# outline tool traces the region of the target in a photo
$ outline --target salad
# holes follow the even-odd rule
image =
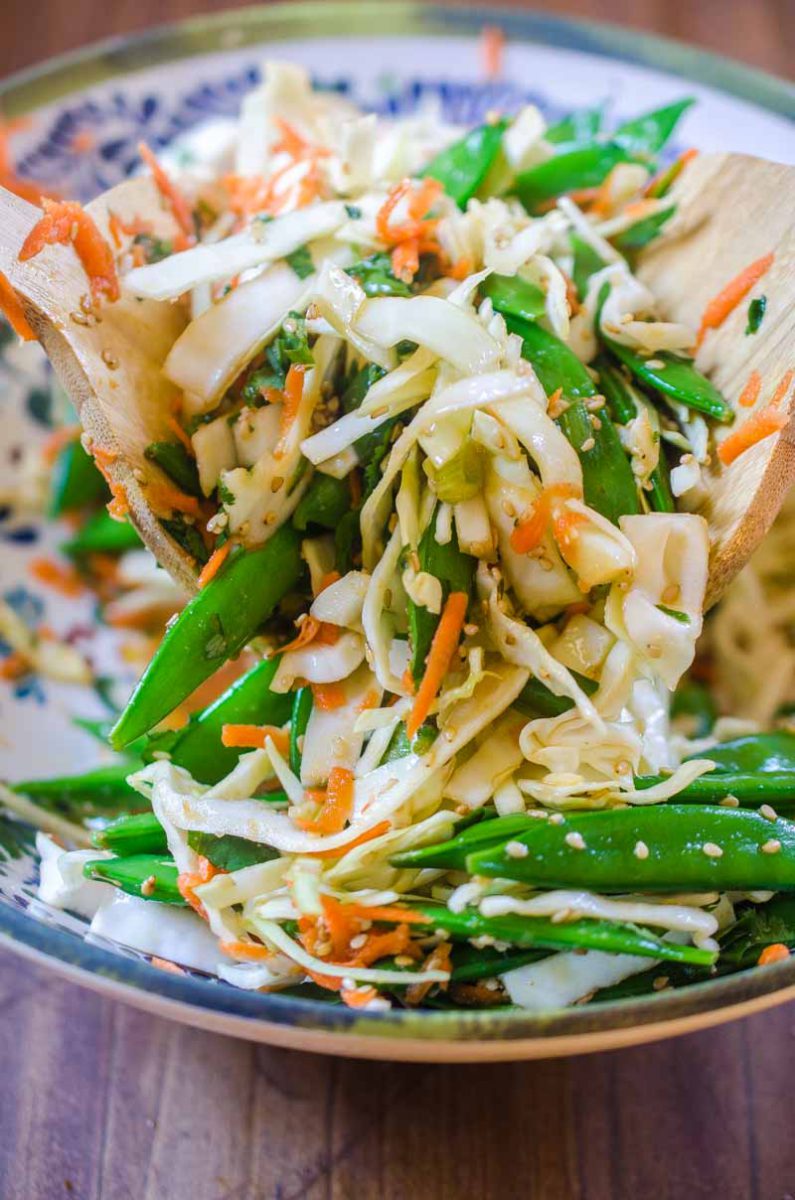
[[[145,951],[166,968],[197,967],[243,989],[285,991],[364,1009],[512,1005],[535,1011],[672,987],[787,957],[795,943],[795,738],[786,707],[793,697],[792,609],[775,555],[747,574],[703,632],[709,551],[702,473],[719,459],[722,469],[783,424],[791,379],[747,382],[750,415],[739,418],[692,356],[739,304],[747,308],[749,337],[764,321],[767,257],[752,264],[708,305],[698,330],[667,320],[634,270],[638,255],[676,216],[675,182],[694,152],[660,158],[690,100],[611,126],[598,108],[549,126],[533,105],[462,133],[428,111],[398,122],[356,112],[339,96],[315,91],[299,66],[270,62],[237,121],[207,125],[162,161],[142,148],[175,234],[156,237],[147,214],[103,227],[75,203],[50,200],[20,255],[29,259],[53,241],[74,246],[99,307],[127,296],[176,304],[185,320],[163,366],[179,400],[168,421],[173,435],[146,450],[160,474],[150,497],[166,531],[195,561],[197,592],[183,605],[163,573],[146,565],[119,485],[107,492],[108,452],[67,435],[56,448],[56,511],[80,510],[80,525],[66,548],[75,573],[97,586],[107,621],[158,630],[175,609],[134,692],[110,728],[94,727],[118,753],[114,762],[75,778],[16,782],[6,803],[40,829],[41,899],[91,917],[91,930]],[[757,678],[747,596],[769,609],[776,670]],[[9,613],[0,609],[0,625],[23,670],[46,670],[48,653]],[[24,317],[6,287],[3,306],[24,336]]]

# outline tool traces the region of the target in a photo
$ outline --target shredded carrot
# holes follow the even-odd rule
[[[300,649],[312,643],[317,638],[320,626],[320,622],[311,616],[307,614],[301,623],[297,635],[289,642],[279,648],[279,652],[283,653],[294,650]]]
[[[289,430],[298,413],[303,395],[304,377],[306,369],[305,364],[292,363],[287,373],[284,390],[280,432],[283,438]]]
[[[769,253],[750,264],[736,276],[714,297],[708,302],[703,313],[696,341],[696,349],[700,348],[708,330],[719,328],[728,317],[770,268],[774,261],[774,253]]]
[[[0,184],[16,195],[40,207],[43,197],[58,199],[58,193],[35,181],[21,178],[17,173],[11,159],[9,135],[24,128],[28,123],[27,118],[19,118],[8,121],[0,121]]]
[[[770,407],[777,407],[786,396],[789,391],[790,387],[795,376],[795,372],[791,369],[784,374],[778,385],[770,402]]]
[[[311,687],[315,706],[322,711],[330,711],[343,706],[346,702],[346,696],[344,688],[340,682],[320,684],[312,683]]]
[[[330,152],[326,147],[316,146],[303,137],[289,122],[277,116],[274,120],[280,131],[281,137],[271,148],[273,153],[284,152],[297,161],[303,159],[328,156]]]
[[[340,857],[355,848],[383,835],[391,829],[391,824],[390,820],[384,820],[342,846],[336,848],[317,851],[304,851],[302,856],[323,859]]]
[[[36,558],[29,563],[29,572],[37,581],[65,596],[72,597],[79,595],[85,590],[85,583],[75,568],[63,566],[50,559],[44,558]]]
[[[408,926],[404,923],[389,931],[368,933],[365,943],[356,952],[353,958],[341,964],[345,967],[358,966],[367,966],[385,957],[391,957],[408,953],[411,949],[411,940]]]
[[[174,962],[153,955],[150,959],[151,965],[164,972],[180,976],[185,974],[184,970]]]
[[[146,492],[148,501],[156,511],[174,510],[197,518],[201,516],[202,512],[200,503],[196,497],[188,495],[172,484],[163,480],[150,480],[147,484]]]
[[[415,188],[409,178],[405,178],[391,189],[376,216],[376,229],[379,237],[388,247],[392,247],[392,267],[399,278],[410,283],[419,267],[419,256],[423,253],[441,253],[440,248],[435,236],[438,219],[428,218],[427,214],[442,192],[442,185],[434,179],[425,179]],[[398,225],[391,224],[396,207],[406,199],[409,219]]]
[[[42,446],[41,453],[46,464],[52,464],[64,448],[79,437],[81,429],[80,425],[71,425],[58,428],[49,435]]]
[[[30,671],[30,663],[20,652],[13,652],[0,662],[0,678],[7,681],[11,681],[21,678]]]
[[[14,288],[4,273],[0,272],[0,309],[16,334],[24,341],[36,340],[37,336],[27,320],[22,305]]]
[[[768,965],[786,960],[791,956],[791,952],[785,944],[781,943],[776,943],[768,946],[762,951],[757,961],[760,966]]]
[[[679,176],[686,165],[698,155],[698,151],[692,148],[683,152],[676,161],[651,180],[647,186],[645,194],[652,198],[659,198]]]
[[[753,407],[759,397],[762,381],[759,371],[752,371],[738,399],[738,404],[743,407]]]
[[[481,49],[484,74],[488,80],[497,78],[502,74],[505,43],[505,35],[502,29],[496,26],[485,26],[482,31],[481,38]]]
[[[142,141],[138,147],[140,156],[151,172],[157,187],[167,204],[188,245],[195,241],[195,224],[193,214],[187,199],[165,171],[148,145]]]
[[[194,889],[199,885],[209,882],[215,875],[225,873],[217,869],[206,857],[199,855],[197,859],[197,871],[190,873],[179,873],[177,881],[177,886],[180,893],[186,901],[203,919],[207,919],[204,907],[199,899],[195,895]]]
[[[435,632],[427,658],[425,672],[416,695],[412,709],[406,724],[407,736],[412,739],[425,719],[444,679],[457,648],[466,616],[468,597],[465,592],[451,592],[448,597]]]
[[[197,582],[199,589],[203,588],[216,576],[229,554],[232,542],[227,541],[213,552],[207,562],[202,569],[198,577]]]
[[[320,581],[315,596],[320,595],[326,588],[339,581],[342,577],[338,571],[332,570],[324,575]]]
[[[526,554],[537,548],[543,539],[550,521],[555,519],[560,502],[576,495],[576,490],[569,484],[554,484],[547,488],[543,489],[535,501],[529,514],[518,521],[510,537],[510,544],[515,553]]]
[[[448,275],[452,278],[460,281],[466,278],[472,273],[472,264],[470,259],[465,256],[462,256],[452,263],[448,271]]]
[[[281,754],[289,753],[289,732],[273,725],[258,726],[251,724],[225,724],[222,728],[222,744],[228,748],[265,748],[266,738],[270,737],[276,748]]]
[[[176,416],[172,414],[167,419],[167,426],[192,457],[194,455],[193,446],[190,438],[179,421]]]
[[[124,521],[129,514],[130,510],[129,503],[124,486],[120,483],[108,482],[112,493],[112,498],[106,507],[109,514],[113,519],[120,521]]]
[[[420,912],[396,906],[369,906],[358,903],[349,903],[344,906],[349,914],[363,920],[413,924],[426,924],[431,922],[431,918]]]
[[[442,942],[433,948],[423,963],[421,970],[436,970],[451,971],[450,957],[453,946],[448,942]],[[434,985],[430,983],[418,983],[410,986],[406,991],[405,999],[408,1004],[417,1005],[421,1003]],[[442,989],[446,988],[448,984],[441,984]]]
[[[233,941],[229,942],[221,942],[221,949],[225,954],[239,961],[250,961],[259,962],[267,960],[273,957],[273,952],[263,945],[254,942]]]
[[[565,283],[566,291],[566,300],[570,315],[575,315],[579,312],[581,307],[577,288],[572,278],[564,272],[562,272]],[[562,393],[562,388],[557,390]]]
[[[410,666],[407,666],[401,678],[401,683],[408,693],[410,695],[414,695],[416,690],[415,682],[413,676],[412,671]]]
[[[743,424],[724,439],[718,448],[718,457],[725,466],[731,465],[740,455],[763,439],[780,430],[788,423],[789,417],[788,412],[780,407],[782,401],[787,397],[795,375],[795,371],[789,370],[782,377],[770,401],[764,408],[749,416]]]
[[[320,899],[324,920],[330,936],[332,957],[336,960],[342,959],[348,954],[350,938],[357,932],[358,926],[354,916],[347,911],[348,907],[330,895],[321,895]]]
[[[729,435],[718,447],[718,457],[725,466],[731,465],[739,456],[765,438],[779,431],[787,424],[788,418],[785,412],[773,410],[771,406],[767,407],[752,415],[736,430]]]
[[[48,245],[72,245],[89,279],[92,295],[96,301],[105,295],[111,301],[117,300],[120,294],[118,277],[111,247],[101,234],[93,219],[76,201],[56,201],[44,198],[43,202],[44,214],[27,236],[19,253],[19,261],[26,261],[36,256]]]
[[[341,999],[349,1007],[357,1009],[365,1006],[378,997],[378,992],[373,986],[368,986],[351,990],[342,988],[340,992]]]
[[[324,835],[336,834],[342,831],[352,815],[354,792],[354,775],[348,768],[336,766],[330,770],[323,806],[315,819],[311,822],[306,822],[303,827]]]

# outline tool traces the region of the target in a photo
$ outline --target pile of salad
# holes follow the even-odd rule
[[[720,717],[706,682],[714,676],[715,636],[698,660],[710,550],[701,472],[730,464],[783,425],[790,381],[748,380],[742,418],[694,364],[694,353],[740,304],[752,338],[764,318],[770,256],[753,263],[708,305],[699,330],[666,320],[633,270],[636,257],[676,215],[670,190],[693,152],[659,161],[688,99],[607,129],[602,110],[579,112],[551,127],[533,105],[463,133],[428,112],[396,121],[358,113],[339,97],[315,91],[300,67],[271,62],[237,121],[206,126],[163,161],[141,151],[179,232],[169,242],[154,236],[146,215],[102,230],[79,205],[50,200],[21,257],[55,241],[74,245],[99,306],[124,295],[180,305],[185,324],[163,367],[179,396],[167,439],[146,451],[163,475],[155,503],[167,532],[194,558],[198,590],[169,624],[130,699],[107,734],[118,760],[78,778],[17,782],[7,802],[40,829],[41,899],[91,917],[91,931],[140,948],[171,969],[197,967],[243,989],[289,991],[363,1009],[511,1005],[534,1011],[670,988],[788,956],[795,939],[795,824],[783,815],[795,803],[795,735],[785,713],[793,681],[779,680],[775,706],[749,722]],[[86,516],[67,549],[77,572],[102,575],[110,603],[141,611],[137,588],[120,589],[107,560],[139,554],[120,488],[97,510],[104,483],[77,439],[58,450]],[[222,673],[228,683],[200,707],[189,699]],[[6,293],[4,306],[24,333],[24,319]],[[180,608],[167,580],[158,603]],[[169,719],[184,705],[195,709],[186,723]]]

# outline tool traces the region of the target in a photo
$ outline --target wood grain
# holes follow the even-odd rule
[[[795,1012],[792,1005],[728,1027],[666,1043],[594,1057],[506,1066],[445,1067],[343,1062],[256,1046],[186,1029],[101,999],[5,953],[0,958],[0,1061],[4,1070],[0,1110],[0,1197],[4,1200],[391,1200],[499,1200],[520,1195],[529,1200],[787,1200],[795,1196],[795,1140],[792,1136],[792,1081],[795,1070]],[[792,0],[536,0],[536,6],[569,15],[609,20],[686,39],[784,75],[790,74],[794,19]],[[236,6],[236,0],[38,0],[32,37],[30,0],[3,0],[0,74],[93,40],[197,12]]]

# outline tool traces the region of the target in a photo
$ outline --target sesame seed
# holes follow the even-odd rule
[[[279,491],[285,482],[284,477],[280,476],[275,476],[271,482],[271,490],[273,494]]]
[[[380,406],[372,410],[369,415],[372,420],[376,420],[388,413],[388,406]]]
[[[717,859],[723,856],[723,849],[715,843],[709,842],[703,844],[702,849],[703,853],[708,857]]]
[[[70,313],[70,319],[76,324],[87,327],[90,323],[88,316],[87,315],[76,310]]]
[[[761,851],[766,854],[777,854],[781,849],[781,842],[777,839],[770,839],[761,846]]]
[[[669,986],[669,978],[666,976],[659,976],[654,979],[653,984],[653,988],[655,991],[659,991],[663,990]]]
[[[583,850],[587,847],[581,833],[572,831],[566,834],[564,840],[569,847],[578,850]]]
[[[635,857],[640,860],[646,860],[649,856],[649,850],[647,845],[640,839],[636,844],[633,852]]]
[[[594,415],[590,416],[590,422],[593,429],[597,431],[602,428],[602,422],[600,418]]]
[[[108,369],[113,370],[117,369],[119,365],[118,359],[109,350],[105,349],[101,353],[102,360],[108,368]]]
[[[141,883],[140,892],[145,897],[149,897],[153,895],[156,887],[156,878],[154,875],[150,875]]]
[[[729,794],[720,801],[721,806],[729,808],[739,808],[739,801],[736,796]]]
[[[516,512],[515,507],[511,501],[504,498],[501,504],[502,510],[506,516],[512,518],[516,516]]]
[[[594,449],[596,443],[594,437],[588,437],[581,445],[580,450],[583,452],[587,452]]]
[[[463,631],[466,636],[471,637],[475,636],[479,631],[479,625],[472,623],[468,623],[463,626]]]
[[[513,840],[508,842],[505,847],[505,851],[508,857],[518,859],[527,857],[529,852],[528,847],[519,841]]]
[[[275,524],[277,520],[277,514],[272,511],[265,514],[264,523],[269,526]]]
[[[407,967],[413,965],[414,960],[409,955],[397,955],[394,960],[395,966],[400,967]],[[362,945],[367,939],[363,938]],[[350,945],[354,945],[353,940]]]
[[[647,360],[646,365],[650,368],[656,370],[661,370],[665,368],[665,362],[660,359],[656,359],[652,358]]]
[[[550,815],[549,819],[550,823],[557,825],[562,825],[565,819],[562,813],[556,812]]]
[[[759,810],[759,814],[768,821],[773,821],[777,820],[777,813],[769,804],[763,804]]]
[[[367,938],[365,934],[359,934],[350,939],[349,945],[353,949],[360,949],[366,944]]]

